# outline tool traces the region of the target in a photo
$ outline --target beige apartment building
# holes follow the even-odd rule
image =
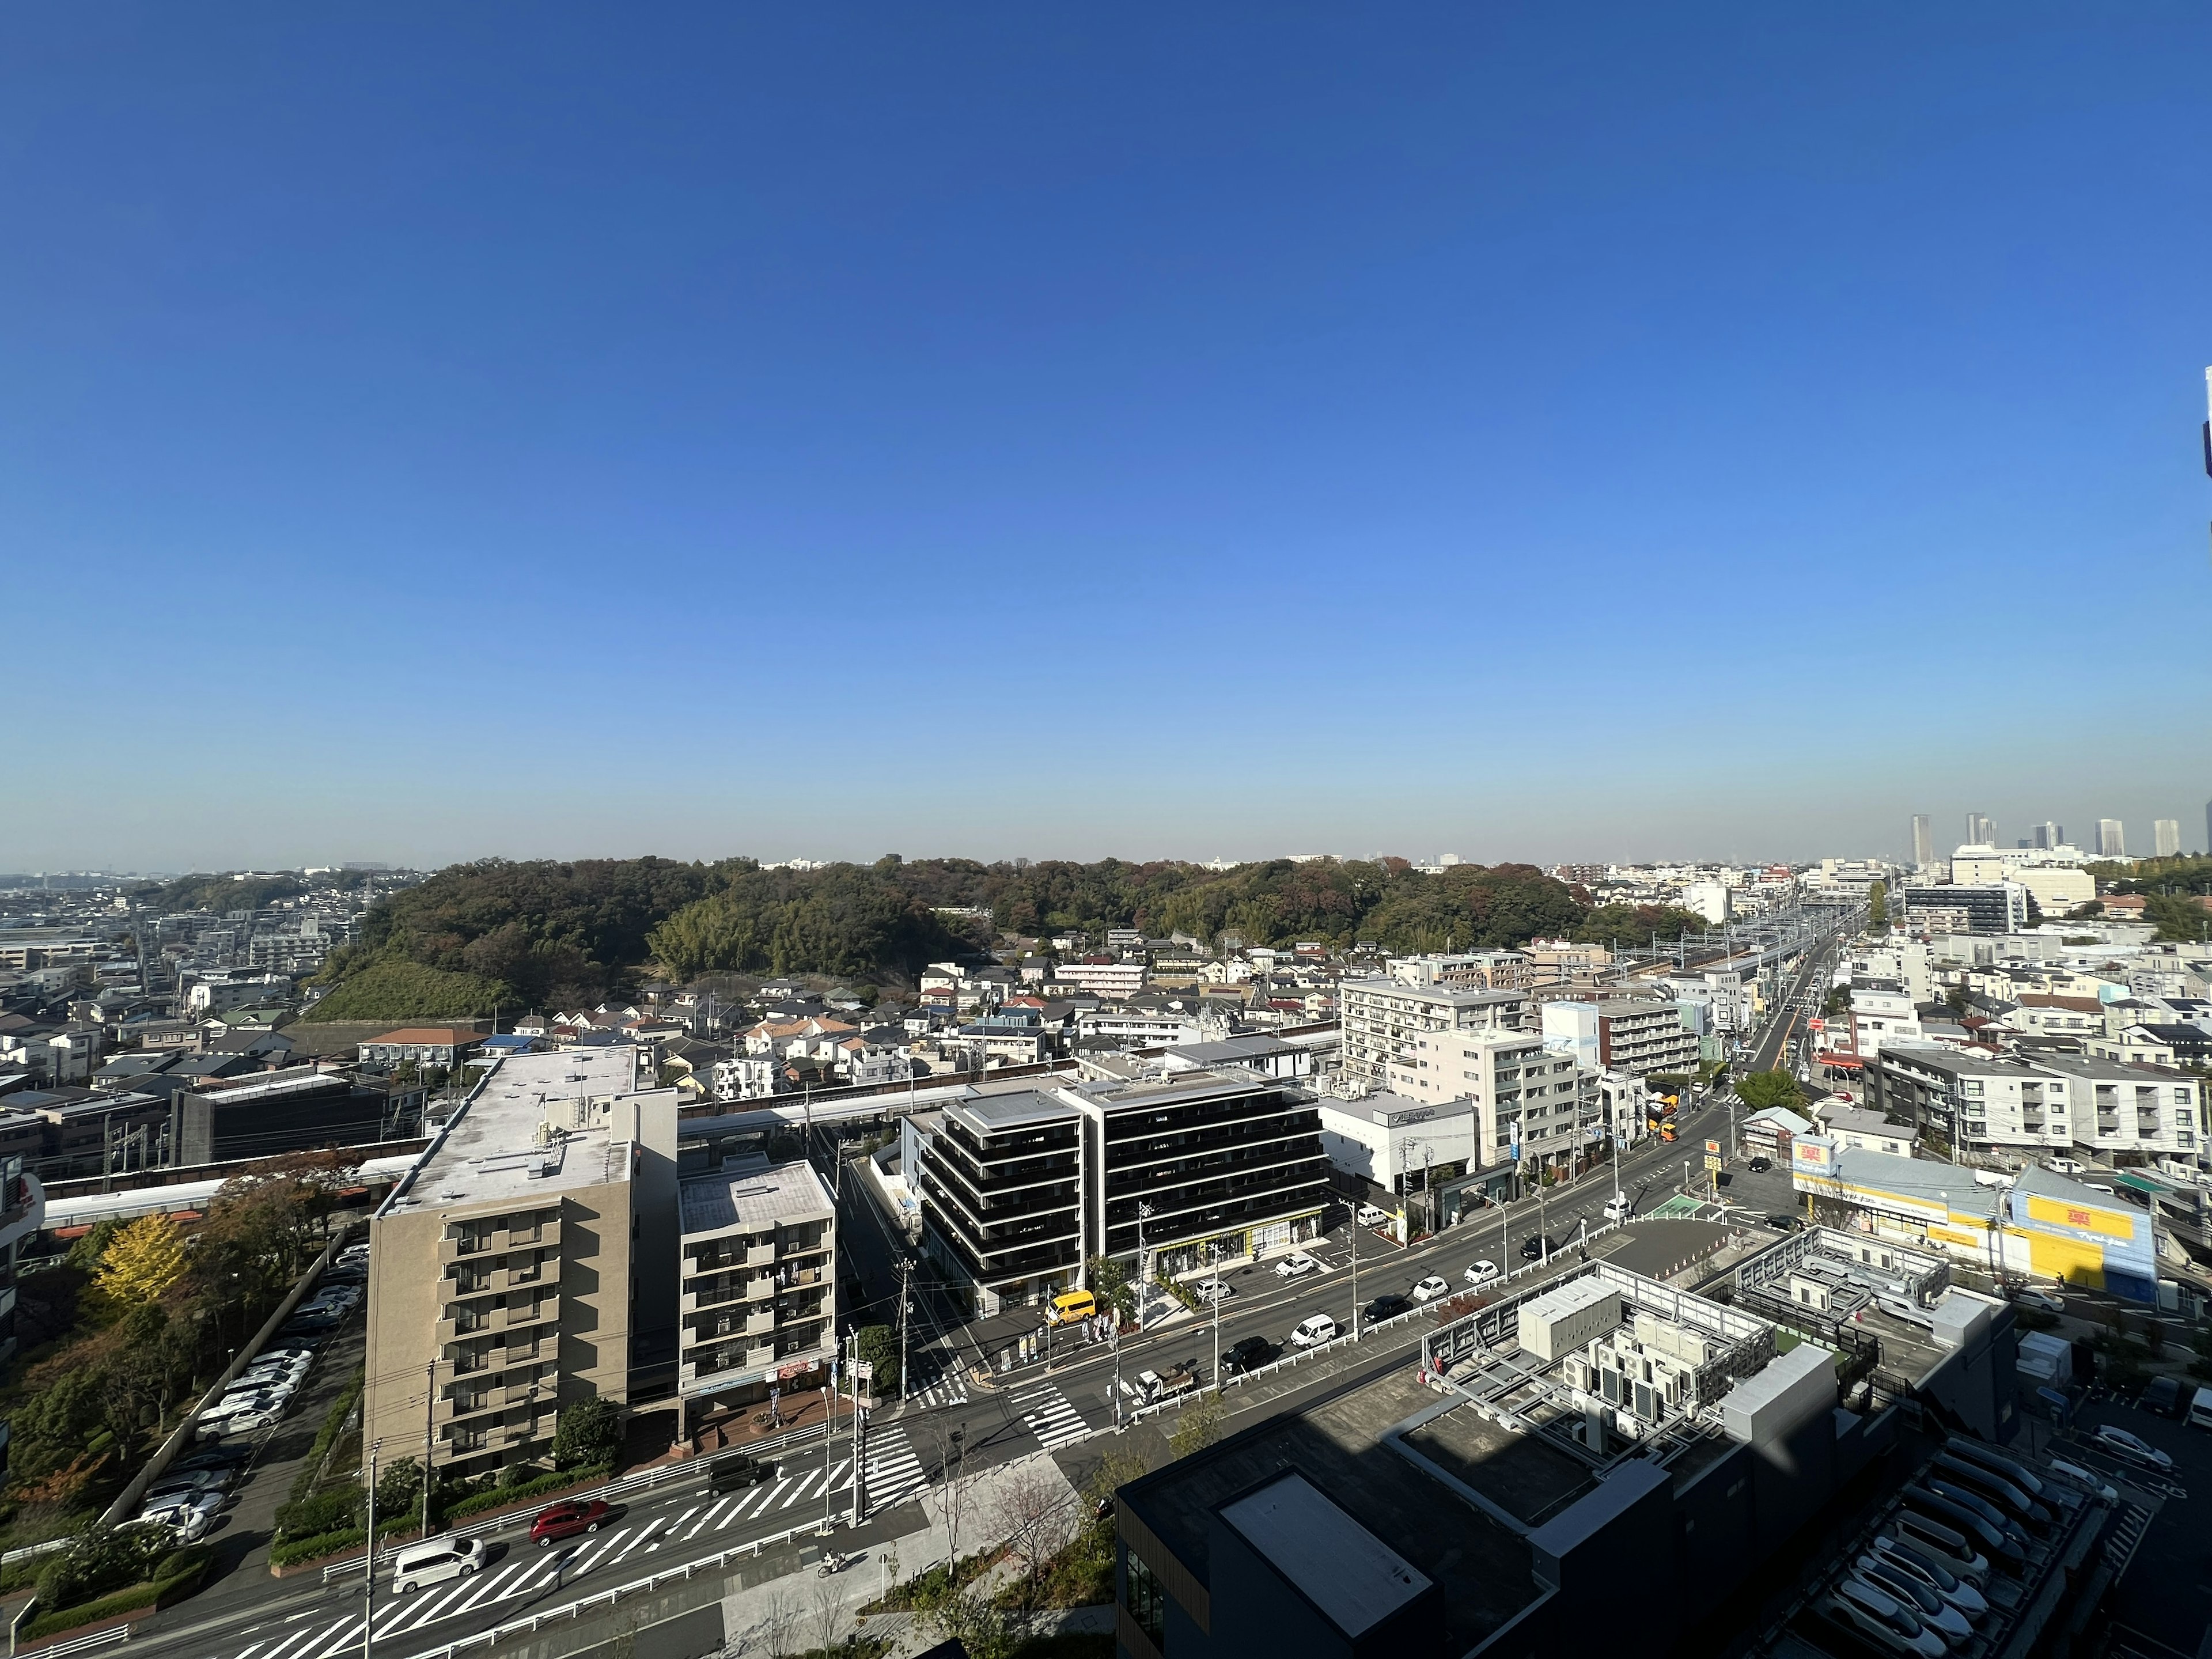
[[[1520,1134],[1521,1162],[1529,1169],[1559,1163],[1595,1144],[1588,1130],[1601,1124],[1602,1109],[1595,1076],[1583,1071],[1571,1054],[1547,1049],[1540,1035],[1518,1031],[1479,1030],[1428,1034],[1414,1039],[1414,1052],[1388,1065],[1389,1087],[1394,1093],[1434,1106],[1462,1100],[1472,1102],[1480,1116],[1478,1164],[1486,1168],[1511,1160],[1516,1128]]]
[[[1527,1025],[1529,999],[1525,992],[1406,983],[1392,977],[1346,980],[1340,987],[1343,1067],[1349,1073],[1379,1087],[1387,1085],[1389,1062],[1416,1055],[1415,1044],[1424,1034],[1485,1030],[1521,1030]]]
[[[384,1462],[404,1455],[468,1476],[548,1455],[560,1407],[591,1395],[626,1402],[635,1375],[673,1362],[677,1319],[676,1091],[636,1091],[635,1051],[623,1045],[505,1059],[483,1082],[416,1170],[371,1220],[363,1441],[379,1443]]]
[[[682,1221],[678,1386],[689,1418],[706,1409],[748,1404],[770,1395],[823,1387],[836,1346],[836,1209],[831,1195],[812,1167],[803,1160],[772,1166],[757,1159],[726,1164],[719,1173],[684,1177],[680,1199]]]

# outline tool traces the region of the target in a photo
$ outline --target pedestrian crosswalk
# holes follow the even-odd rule
[[[918,1407],[933,1407],[968,1403],[969,1397],[965,1373],[954,1371],[939,1375],[933,1381],[916,1389],[911,1396],[912,1403]]]
[[[908,1500],[927,1484],[927,1474],[901,1428],[890,1427],[870,1430],[864,1457],[866,1479],[865,1496],[870,1515],[878,1513]]]
[[[1014,1394],[1013,1399],[1024,1423],[1045,1450],[1050,1451],[1087,1437],[1091,1431],[1090,1426],[1056,1386],[1045,1385]]]
[[[535,1549],[522,1540],[494,1549],[492,1562],[482,1572],[434,1584],[406,1596],[392,1592],[389,1578],[379,1578],[374,1635],[377,1642],[520,1598],[539,1600],[604,1569],[610,1584],[657,1570],[663,1562],[644,1560],[665,1549],[699,1544],[710,1554],[717,1546],[714,1535],[735,1530],[727,1544],[738,1544],[817,1520],[823,1503],[853,1485],[850,1456],[802,1466],[788,1462],[778,1478],[720,1498],[702,1492],[691,1504],[671,1505],[671,1511]],[[314,1620],[319,1607],[295,1617],[296,1628],[271,1632],[244,1646],[207,1659],[330,1659],[360,1649],[365,1623],[357,1612],[346,1618]],[[903,1496],[927,1481],[902,1435],[893,1430],[876,1437],[866,1455],[872,1509],[884,1508],[878,1482]]]

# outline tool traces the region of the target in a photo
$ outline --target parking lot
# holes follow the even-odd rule
[[[365,1316],[358,1302],[337,1321],[319,1331],[295,1331],[293,1337],[271,1338],[270,1349],[313,1342],[313,1358],[295,1389],[270,1420],[252,1416],[229,1433],[207,1435],[180,1454],[156,1485],[157,1489],[190,1463],[228,1462],[237,1474],[225,1506],[215,1513],[204,1537],[215,1550],[215,1562],[197,1605],[220,1599],[237,1587],[258,1591],[278,1508],[290,1497],[290,1488],[334,1401],[347,1389],[362,1364]],[[252,1568],[242,1586],[232,1583],[241,1568]]]
[[[2118,1624],[2171,1650],[2194,1655],[2212,1633],[2212,1433],[2114,1400],[2083,1407],[2069,1445],[2051,1443],[2049,1424],[2034,1420],[2028,1426],[2038,1447],[2089,1467],[2123,1487],[2133,1486],[2158,1501],[2155,1511],[2135,1543],[2133,1557],[2112,1595],[2111,1608]],[[2171,1476],[2161,1480],[2094,1448],[2093,1430],[2105,1423],[2117,1425],[2165,1452],[2175,1462]]]

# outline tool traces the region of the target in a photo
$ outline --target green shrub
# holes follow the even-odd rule
[[[358,1369],[349,1383],[331,1406],[296,1478],[290,1496],[295,1500],[305,1497],[313,1490],[331,1449],[343,1432],[345,1425],[365,1386],[365,1370]]]
[[[360,1546],[365,1541],[366,1534],[362,1528],[357,1527],[286,1540],[273,1547],[270,1553],[271,1564],[279,1567],[293,1565]]]
[[[514,1503],[580,1486],[602,1483],[611,1476],[612,1464],[599,1465],[552,1472],[513,1486],[501,1487],[463,1499],[442,1510],[442,1518],[449,1523]]]
[[[335,1486],[291,1500],[279,1508],[276,1516],[276,1530],[279,1540],[311,1536],[362,1526],[365,1506],[364,1493],[358,1486]]]
[[[72,1605],[48,1603],[42,1589],[40,1600],[49,1610],[34,1617],[22,1633],[23,1639],[35,1640],[46,1635],[146,1608],[169,1605],[195,1589],[214,1556],[210,1546],[197,1545],[175,1551],[160,1559],[151,1577]]]

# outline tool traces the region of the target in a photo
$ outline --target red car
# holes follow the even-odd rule
[[[547,1508],[536,1517],[531,1527],[531,1538],[538,1547],[544,1547],[557,1540],[584,1533],[596,1533],[611,1512],[611,1506],[603,1501],[563,1502]]]

